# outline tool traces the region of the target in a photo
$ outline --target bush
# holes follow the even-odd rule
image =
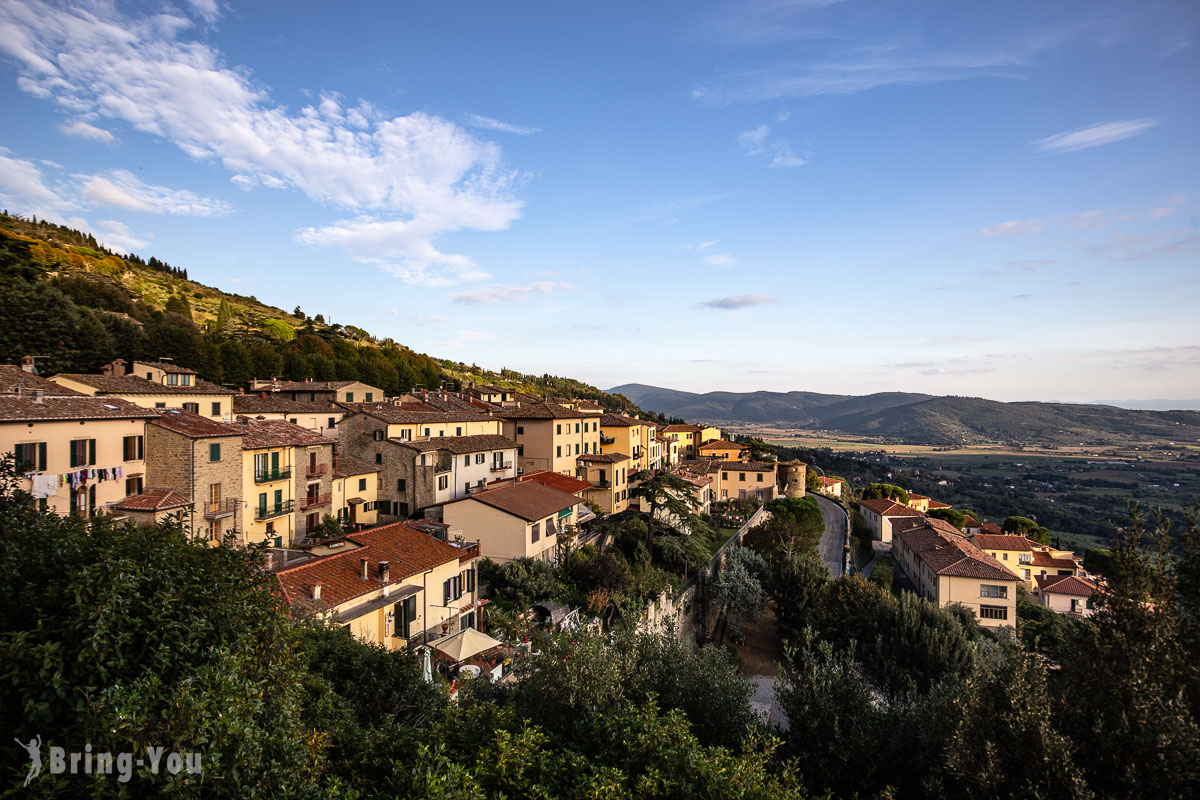
[[[894,575],[894,571],[890,561],[880,560],[873,568],[869,579],[872,583],[879,586],[886,591],[890,591],[892,587]]]

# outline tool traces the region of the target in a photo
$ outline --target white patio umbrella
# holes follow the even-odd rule
[[[425,646],[423,655],[422,676],[425,681],[432,683],[433,681],[433,673],[431,661],[431,650]]]
[[[459,632],[443,637],[431,643],[433,647],[457,661],[462,661],[489,649],[502,645],[503,643],[472,628],[467,628]]]

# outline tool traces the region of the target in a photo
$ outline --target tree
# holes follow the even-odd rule
[[[901,487],[892,484],[877,482],[868,485],[863,491],[861,499],[865,500],[876,499],[890,499],[905,505],[910,501],[909,493]]]
[[[937,509],[931,509],[927,512],[927,516],[934,518],[943,520],[953,525],[957,528],[962,529],[966,523],[966,515],[962,512],[952,508],[939,508]]]
[[[1001,527],[1004,532],[1022,535],[1041,544],[1048,545],[1050,541],[1050,530],[1038,524],[1035,520],[1021,516],[1011,516],[1005,519]]]
[[[345,531],[340,521],[331,514],[325,514],[312,532],[316,538],[328,538],[343,535]]]
[[[757,620],[766,601],[766,595],[763,585],[768,573],[767,563],[762,557],[750,550],[742,548],[736,548],[727,554],[714,584],[714,597],[724,611],[727,631],[736,639],[740,636],[742,620]]]
[[[698,512],[700,504],[693,494],[692,485],[677,475],[665,472],[655,475],[646,470],[630,476],[630,480],[637,484],[630,492],[631,498],[638,498],[646,510],[643,514],[647,529],[647,547],[653,552],[656,534],[682,536],[695,536],[702,542],[710,532],[710,527]]]
[[[750,461],[772,461],[776,460],[775,455],[776,447],[769,444],[760,438],[748,438],[739,443],[743,449],[739,455],[745,456]]]

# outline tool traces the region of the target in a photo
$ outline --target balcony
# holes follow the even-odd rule
[[[216,501],[209,501],[204,503],[204,517],[207,519],[215,519],[227,517],[235,515],[240,503],[239,499],[233,498],[225,498],[227,499]]]
[[[331,493],[323,493],[325,494],[309,495],[302,499],[301,504],[301,509],[308,509],[331,504],[332,498]]]
[[[307,476],[312,477],[320,476],[326,474],[329,469],[329,464],[312,464],[310,463],[307,468]]]
[[[256,520],[264,520],[273,518],[294,512],[295,505],[293,500],[288,500],[279,503],[265,506],[261,505],[256,507],[254,512]]]
[[[616,440],[615,437],[601,435],[600,440],[601,445],[609,445],[614,444]]]
[[[491,471],[495,472],[508,470],[512,468],[513,464],[511,461],[504,461],[502,462],[493,462],[491,466]]]
[[[464,542],[464,543],[457,545],[460,549],[459,562],[464,563],[476,558],[480,555],[479,542],[471,543]]]
[[[612,486],[611,482],[607,479],[601,479],[593,483],[593,488],[604,489],[608,489]]]
[[[282,480],[291,479],[291,467],[283,467],[283,468],[260,470],[256,470],[254,474],[254,483],[259,484]]]

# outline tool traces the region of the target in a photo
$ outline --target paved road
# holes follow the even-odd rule
[[[845,540],[847,520],[844,510],[834,502],[816,493],[807,493],[816,500],[825,522],[825,530],[820,540],[819,549],[821,558],[835,579],[843,574],[843,551]]]

